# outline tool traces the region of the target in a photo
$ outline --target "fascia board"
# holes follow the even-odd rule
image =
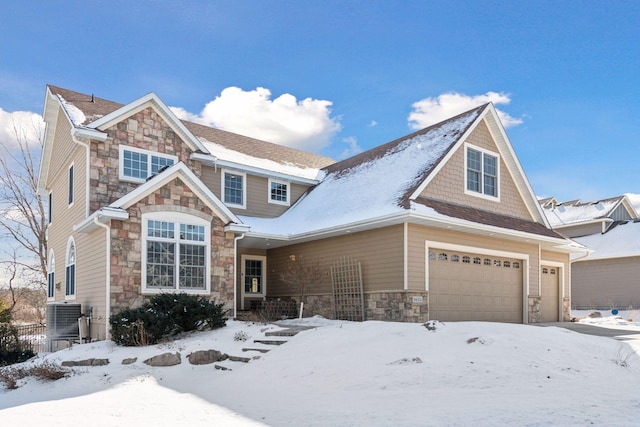
[[[102,142],[106,141],[108,137],[107,133],[99,131],[95,129],[82,127],[72,129],[72,136],[73,136],[79,139],[88,140],[96,140]]]
[[[41,157],[38,179],[37,193],[41,196],[46,196],[46,182],[49,174],[52,146],[56,130],[59,111],[62,107],[58,98],[51,93],[51,92],[48,86],[46,89],[43,112],[43,117],[46,126],[45,131],[45,137],[43,149],[43,153]]]
[[[279,179],[294,183],[306,185],[317,185],[320,180],[300,177],[298,176],[256,167],[245,165],[241,163],[233,162],[219,159],[212,155],[197,153],[192,153],[191,159],[200,161],[204,164],[222,168],[245,172],[252,175]]]
[[[205,146],[194,136],[165,104],[160,99],[155,93],[152,92],[106,115],[87,125],[88,127],[96,129],[103,130],[111,126],[120,121],[124,117],[130,116],[150,106],[157,108],[162,116],[169,124],[185,141],[195,151],[200,151],[204,153],[209,153]]]

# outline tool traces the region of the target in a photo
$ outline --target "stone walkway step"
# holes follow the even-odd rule
[[[299,331],[288,329],[284,330],[276,331],[265,332],[265,336],[284,337],[292,337],[298,334],[300,332]]]
[[[236,362],[240,362],[247,363],[252,360],[252,358],[236,356],[233,356],[229,355],[228,358],[228,360]]]
[[[254,343],[256,343],[268,345],[281,345],[287,342],[288,341],[282,340],[254,340]]]
[[[225,371],[232,371],[232,369],[221,365],[215,364],[214,367],[215,369]]]
[[[270,351],[270,349],[256,348],[243,348],[242,351],[244,352],[251,351],[255,351],[263,353],[266,353]]]

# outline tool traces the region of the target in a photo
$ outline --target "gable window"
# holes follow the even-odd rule
[[[143,290],[148,293],[172,291],[195,292],[201,293],[209,289],[210,260],[208,255],[210,238],[210,223],[200,218],[185,214],[163,212],[143,215],[144,233],[143,245],[144,251]]]
[[[498,178],[499,158],[497,154],[483,150],[467,147],[466,150],[466,190],[467,194],[472,194],[488,196],[494,198],[498,198]]]
[[[65,298],[74,298],[76,293],[76,249],[74,240],[71,237],[68,243],[65,274],[66,278],[65,287]]]
[[[176,156],[173,156],[125,146],[120,146],[120,157],[119,178],[124,181],[137,182],[143,182],[150,177],[158,173],[162,168],[174,165],[178,160]]]
[[[269,201],[270,203],[286,205],[290,205],[289,185],[288,183],[281,181],[269,179]]]
[[[47,268],[47,299],[53,299],[55,295],[55,258],[52,250],[50,255],[49,262]]]
[[[69,167],[68,174],[68,204],[72,206],[74,199],[74,166],[73,164]]]
[[[223,200],[225,204],[236,207],[245,208],[246,204],[246,175],[244,174],[226,171],[223,171],[222,176]]]

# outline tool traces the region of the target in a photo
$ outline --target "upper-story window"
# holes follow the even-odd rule
[[[68,170],[68,205],[72,205],[74,201],[74,166],[72,163]]]
[[[271,179],[269,179],[269,203],[288,205],[290,204],[290,198],[289,183],[282,181]]]
[[[174,291],[203,293],[209,290],[209,282],[210,260],[209,254],[210,232],[210,223],[200,218],[191,215],[168,212],[158,212],[143,215],[144,232],[143,239],[144,254],[142,278],[143,292],[148,293]]]
[[[467,146],[466,151],[466,193],[476,195],[487,196],[491,198],[498,198],[499,166],[499,155],[482,149]]]
[[[246,175],[241,173],[226,171],[222,171],[223,202],[230,206],[241,208],[246,208]]]
[[[121,180],[133,182],[143,182],[148,178],[158,173],[164,166],[171,166],[177,162],[177,157],[170,155],[153,152],[132,147],[120,146],[120,158],[119,177]]]

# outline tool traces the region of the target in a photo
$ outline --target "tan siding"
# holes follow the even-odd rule
[[[537,295],[538,291],[539,271],[538,246],[514,241],[496,239],[485,236],[468,234],[414,225],[409,225],[409,285],[409,289],[421,290],[425,289],[426,256],[425,251],[425,241],[437,242],[467,246],[483,249],[499,251],[520,253],[529,255],[529,275],[530,295]]]
[[[403,281],[403,225],[390,227],[312,242],[274,249],[268,251],[268,261],[267,292],[268,296],[274,296],[295,295],[292,291],[281,282],[279,275],[284,270],[290,255],[296,255],[310,261],[318,259],[324,277],[308,294],[332,293],[332,287],[330,273],[330,266],[337,260],[345,256],[352,257],[361,262],[364,287],[365,291],[402,290],[404,286]]]
[[[61,172],[57,174],[50,186],[52,192],[53,208],[52,220],[48,232],[49,236],[48,245],[49,250],[53,250],[56,260],[55,282],[61,284],[59,289],[55,289],[55,301],[65,301],[65,273],[67,244],[70,236],[76,238],[77,234],[73,233],[73,226],[83,220],[86,214],[86,203],[85,156],[84,149],[80,148],[74,152],[74,156],[69,158],[66,163],[60,166]],[[74,205],[68,206],[68,173],[69,165],[74,162]],[[80,249],[76,240],[76,248],[78,252]]]
[[[230,207],[230,209],[234,214],[258,217],[275,217],[279,216],[291,206],[269,203],[269,195],[268,178],[247,174],[247,196],[246,209],[241,209]],[[209,166],[203,166],[202,171],[202,179],[206,186],[221,200],[223,200],[221,187],[222,183],[221,169],[216,169]],[[291,202],[292,206],[309,187],[300,184],[290,183],[290,193]]]
[[[82,304],[83,313],[87,311],[87,307],[92,307],[92,316],[91,333],[93,338],[100,339],[105,339],[105,327],[107,322],[106,303],[106,238],[104,229],[100,228],[89,234],[77,234],[75,239],[77,248],[76,281],[76,301]]]
[[[602,222],[598,222],[596,223],[592,223],[559,228],[556,229],[556,231],[570,238],[577,237],[585,236],[595,234],[599,234],[603,232]]]
[[[609,309],[615,308],[624,309],[632,306],[636,308],[640,306],[640,257],[630,257],[624,258],[576,262],[572,264],[572,308],[586,308]]]
[[[508,215],[529,220],[533,219],[529,213],[507,168],[502,155],[500,159],[499,194],[500,201],[493,201],[471,195],[465,194],[466,184],[464,180],[465,174],[465,147],[463,143],[452,156],[448,163],[440,170],[421,194],[426,197]],[[483,120],[465,141],[478,147],[498,153],[498,149],[484,121]]]
[[[51,155],[50,165],[48,177],[47,187],[51,186],[53,181],[63,172],[60,166],[70,164],[69,159],[74,150],[78,149],[78,145],[74,143],[71,137],[71,126],[65,115],[61,112],[57,118],[56,129],[56,133],[54,137],[53,149]]]

